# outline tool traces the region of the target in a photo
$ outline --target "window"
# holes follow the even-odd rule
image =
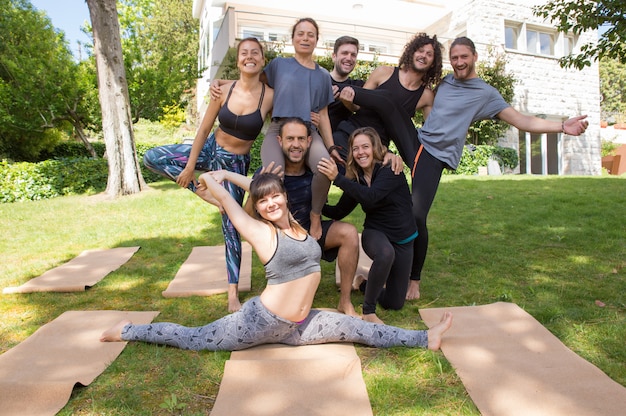
[[[372,41],[365,39],[359,39],[359,52],[363,52],[377,54],[384,54],[388,53],[389,49],[388,45],[382,45]],[[334,41],[333,44],[334,46]]]
[[[556,31],[548,28],[528,26],[524,23],[505,21],[504,32],[504,44],[506,49],[516,50],[520,52],[526,52],[532,54],[551,56],[555,56],[555,47]]]
[[[253,37],[259,40],[264,40],[264,33],[260,31],[248,30],[243,29],[243,39],[251,37]]]
[[[281,40],[282,35],[281,35],[275,31],[268,31],[263,29],[253,28],[243,28],[242,31],[242,38],[253,37],[257,38],[260,41],[265,41],[276,42]]]
[[[522,131],[519,131],[519,142],[520,173],[525,174],[552,175],[557,175],[561,174],[562,169],[560,161],[561,157],[562,136],[560,133],[540,134],[535,134]]]
[[[517,27],[506,26],[505,29],[505,47],[508,49],[518,49],[517,43],[519,35],[519,31]]]
[[[554,40],[553,35],[549,33],[536,30],[526,29],[527,48],[527,52],[536,54],[549,55],[554,55]]]
[[[381,53],[387,53],[387,48],[386,46],[371,44],[369,44],[368,47],[368,51],[371,52],[380,54]]]
[[[564,35],[563,38],[563,54],[565,55],[569,55],[573,53],[574,49],[575,41],[574,36]]]

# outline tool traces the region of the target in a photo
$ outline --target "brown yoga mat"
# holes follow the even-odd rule
[[[626,388],[615,382],[599,369],[573,352],[529,314],[515,304],[499,302],[493,304],[478,306],[421,309],[420,314],[426,324],[430,327],[439,321],[444,311],[451,311],[454,315],[452,327],[443,337],[442,350],[446,358],[450,361],[482,415],[506,416],[511,415],[536,416],[575,416],[624,415],[626,410]]]
[[[235,415],[258,416],[329,416],[367,416],[373,414],[362,375],[360,360],[352,343],[341,344],[337,343],[295,347],[276,344],[266,345],[232,353],[230,359],[226,362],[224,374],[211,416],[228,416]]]
[[[48,271],[38,277],[32,279],[18,287],[8,287],[3,289],[3,293],[7,294],[16,293],[47,292],[69,292],[84,291],[101,280],[107,275],[118,268],[129,260],[140,247],[121,247],[109,249],[85,250],[78,256],[64,264]]]
[[[168,297],[208,296],[221,293],[226,293],[228,289],[228,281],[226,271],[225,246],[206,246],[194,247],[192,251],[162,295]],[[250,244],[244,241],[242,245],[242,255],[238,291],[251,291],[251,268],[252,250]]]
[[[0,413],[5,416],[54,415],[65,406],[76,383],[87,386],[120,354],[127,343],[121,342],[104,343],[99,341],[101,333],[125,318],[141,324],[150,323],[159,312],[89,311],[68,311],[40,328],[28,338],[10,350],[0,355]]]
[[[357,269],[355,275],[362,275],[367,278],[372,261],[367,255],[364,251],[361,244],[361,235],[359,232],[359,260],[357,265]],[[336,283],[339,287],[341,280],[341,276],[338,263],[336,263],[336,268],[335,272],[336,278]]]

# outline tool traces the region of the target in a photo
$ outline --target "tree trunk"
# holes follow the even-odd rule
[[[118,17],[116,6],[116,0],[86,0],[89,10],[92,25],[98,80],[99,101],[101,106],[103,129],[109,172],[106,194],[112,197],[137,193],[146,188],[141,172],[134,141],[131,118],[130,103],[127,81],[124,67]]]

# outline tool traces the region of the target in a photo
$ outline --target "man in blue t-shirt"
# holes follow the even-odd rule
[[[308,231],[310,224],[311,196],[311,183],[313,174],[304,161],[311,142],[310,129],[300,118],[289,118],[282,121],[277,139],[285,156],[284,181],[290,210],[295,219]],[[353,225],[342,221],[322,220],[322,235],[318,242],[323,250],[322,259],[329,262],[336,259],[341,276],[340,289],[340,299],[337,309],[344,314],[358,316],[351,302],[352,283],[356,272],[359,253],[359,244],[357,228]],[[266,136],[265,140],[272,140]]]

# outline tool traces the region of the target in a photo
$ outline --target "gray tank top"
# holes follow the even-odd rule
[[[271,259],[264,265],[268,284],[280,284],[301,278],[312,273],[321,271],[320,263],[321,249],[317,241],[307,234],[305,240],[297,240],[285,234],[284,232],[277,230],[277,247],[275,252]]]

